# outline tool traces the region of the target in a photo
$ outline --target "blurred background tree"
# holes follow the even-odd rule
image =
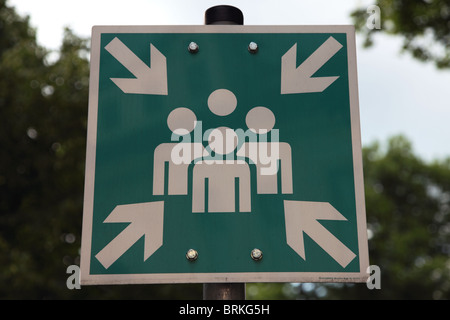
[[[366,22],[369,16],[367,12],[367,6],[354,10],[351,15],[357,29],[365,38],[365,46],[368,47],[372,46],[374,42],[374,36],[379,32],[392,35],[397,35],[403,38],[403,43],[402,50],[411,53],[413,57],[421,61],[429,61],[434,63],[439,69],[450,68],[450,0],[376,0],[374,4],[380,8],[381,20],[381,29],[370,29],[366,27]]]
[[[163,286],[121,286],[85,287],[81,290],[68,290],[66,286],[66,266],[79,263],[83,198],[89,78],[88,41],[76,36],[67,28],[59,52],[50,52],[36,44],[35,30],[30,27],[28,18],[18,16],[13,8],[8,7],[5,0],[0,1],[0,196],[0,298],[125,298],[201,298],[202,290],[201,285]]]
[[[387,147],[382,148],[378,142],[364,148],[363,153],[366,204],[369,238],[370,262],[380,266],[382,275],[382,290],[368,290],[365,284],[297,284],[269,285],[251,284],[249,289],[257,297],[268,292],[275,297],[283,294],[291,298],[341,298],[357,299],[372,298],[395,299],[449,299],[450,289],[450,243],[449,239],[450,231],[449,203],[450,199],[450,159],[426,163],[413,153],[411,143],[403,135],[389,139]],[[376,35],[382,33],[399,37],[403,39],[402,51],[410,53],[418,61],[434,63],[438,69],[450,69],[450,0],[377,0],[366,3],[352,12],[351,16],[358,32],[364,37],[364,47],[370,47],[376,43]],[[380,20],[380,29],[367,27],[367,21],[374,11],[368,9],[369,5],[379,6]]]
[[[292,298],[365,299],[450,299],[450,159],[426,163],[413,153],[411,144],[404,136],[395,136],[388,141],[387,146],[382,147],[378,142],[363,148],[364,175],[370,263],[381,268],[381,290],[369,290],[365,284],[263,284],[249,285],[248,289],[259,298],[268,293],[274,297],[284,296]]]
[[[89,41],[76,36],[67,28],[60,50],[52,53],[37,44],[34,30],[30,27],[28,18],[18,16],[13,8],[7,6],[6,0],[0,0],[0,277],[0,299],[66,299],[70,298],[131,299],[202,299],[202,285],[83,286],[81,290],[69,290],[66,286],[66,267],[79,263],[83,198],[88,96],[89,62]],[[405,137],[399,136],[391,139],[385,147],[376,142],[363,150],[370,257],[370,263],[381,267],[381,290],[368,290],[365,284],[247,284],[247,299],[383,298],[388,299],[422,298],[449,299],[450,295],[450,159],[426,163],[415,154],[409,141]]]

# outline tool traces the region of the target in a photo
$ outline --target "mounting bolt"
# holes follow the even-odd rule
[[[188,46],[188,51],[193,54],[198,52],[199,51],[199,47],[197,43],[193,42],[190,42]]]
[[[256,248],[251,251],[251,258],[256,261],[257,261],[261,260],[263,255],[261,250],[260,250]]]
[[[251,43],[248,46],[248,51],[253,54],[257,53],[258,49],[258,47],[257,43],[253,42],[249,42]]]
[[[186,256],[187,260],[192,261],[193,261],[197,260],[198,256],[198,252],[197,251],[193,249],[189,249],[186,254]]]

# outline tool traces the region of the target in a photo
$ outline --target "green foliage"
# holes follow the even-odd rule
[[[421,61],[433,61],[438,68],[450,68],[450,0],[435,0],[431,1],[425,0],[378,0],[373,3],[380,8],[381,18],[381,30],[371,30],[366,27],[366,21],[369,16],[365,8],[358,9],[352,12],[353,20],[357,28],[365,37],[365,46],[371,46],[373,43],[373,35],[379,31],[394,35],[400,35],[403,39],[403,50],[411,53],[413,57]]]
[[[371,238],[369,243],[371,264],[380,265],[382,276],[382,289],[376,295],[385,298],[423,299],[440,298],[450,299],[450,240],[450,168],[448,160],[429,164],[425,163],[414,154],[410,142],[401,136],[390,139],[385,153],[381,152],[379,144],[374,144],[364,149],[364,165],[366,204],[368,228]],[[365,297],[360,292],[358,297]]]
[[[290,289],[280,284],[253,284],[256,288],[248,288],[249,296],[259,298],[259,288],[266,293],[268,298],[280,298],[280,293],[286,298],[314,299],[318,298],[339,299],[450,299],[450,159],[427,164],[414,154],[411,144],[404,136],[397,136],[390,139],[386,147],[382,148],[378,142],[363,148],[364,175],[370,263],[380,267],[381,275],[381,290],[369,290],[365,284],[292,284]]]
[[[201,285],[167,286],[125,286],[85,287],[81,290],[68,290],[66,286],[66,268],[70,265],[79,263],[83,199],[89,76],[88,41],[78,37],[66,28],[63,42],[55,61],[48,62],[49,52],[37,45],[34,31],[29,25],[28,18],[20,18],[4,1],[0,1],[0,216],[0,298],[23,298],[30,299],[53,298],[201,298]]]

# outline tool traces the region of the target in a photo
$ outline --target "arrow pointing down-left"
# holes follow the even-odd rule
[[[107,269],[143,236],[145,237],[144,252],[144,261],[148,259],[158,248],[162,246],[163,240],[163,232],[164,202],[162,201],[141,203],[116,206],[109,216],[105,219],[104,223],[130,223],[125,229],[110,242],[95,256],[102,265]]]
[[[282,57],[281,84],[281,94],[289,94],[315,92],[322,92],[327,88],[335,81],[339,78],[339,76],[323,77],[312,77],[315,73],[343,47],[337,40],[330,36],[327,40],[302,63],[297,67],[296,59],[297,53],[297,44],[294,44]]]

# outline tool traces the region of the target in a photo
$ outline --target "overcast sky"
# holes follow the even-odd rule
[[[432,64],[424,64],[412,59],[408,54],[400,54],[401,38],[377,35],[375,47],[365,50],[359,44],[357,50],[362,142],[367,144],[375,140],[385,142],[388,137],[401,133],[406,135],[413,143],[414,149],[423,159],[430,160],[450,156],[450,71],[437,71]],[[357,7],[366,8],[370,1],[344,0],[340,1],[326,0],[305,1],[291,0],[272,1],[264,0],[219,1],[207,0],[121,0],[9,0],[8,4],[15,6],[19,13],[30,15],[32,26],[37,28],[38,42],[49,49],[57,49],[61,43],[64,26],[70,26],[78,36],[89,37],[93,25],[203,25],[204,11],[210,7],[221,4],[228,4],[240,8],[244,14],[244,25],[256,25],[351,24],[349,13]],[[361,37],[357,35],[357,43],[361,44]],[[381,8],[381,18],[383,18],[383,8]]]

